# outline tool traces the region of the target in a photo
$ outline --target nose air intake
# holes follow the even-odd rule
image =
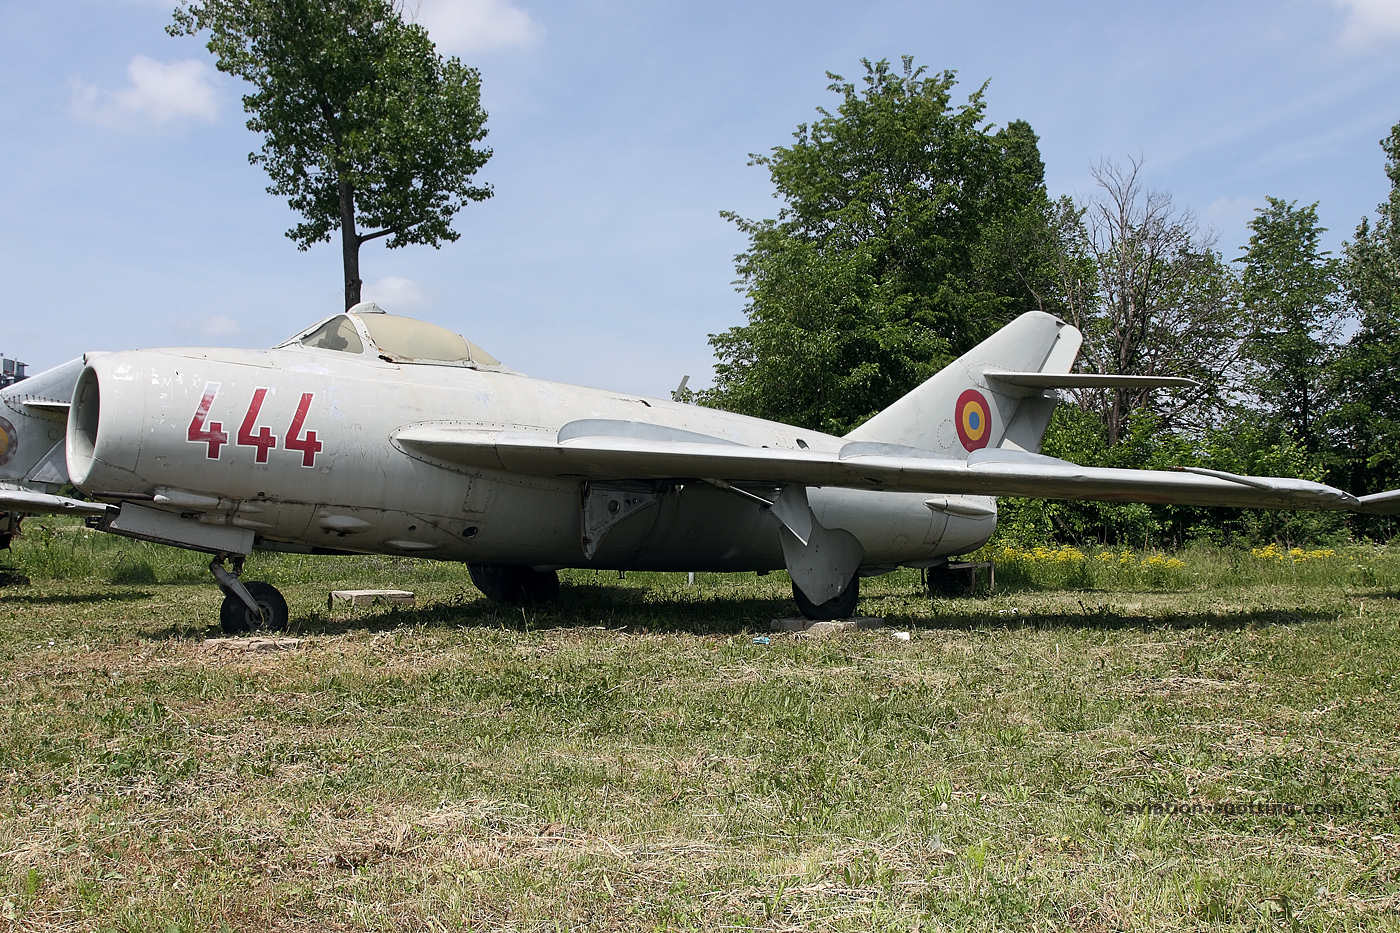
[[[68,423],[66,443],[66,454],[70,480],[78,487],[83,487],[90,477],[97,457],[99,424],[101,420],[101,396],[98,374],[89,366],[81,374],[75,387]]]

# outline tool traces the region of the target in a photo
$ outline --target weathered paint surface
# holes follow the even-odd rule
[[[487,430],[535,431],[554,437],[564,424],[585,419],[641,421],[757,447],[838,451],[841,438],[678,402],[536,380],[513,372],[397,361],[293,344],[272,350],[178,349],[112,353],[90,360],[78,384],[66,451],[73,482],[90,494],[134,497],[200,522],[230,524],[255,530],[261,547],[324,548],[509,564],[679,570],[767,570],[785,566],[778,522],[759,504],[699,481],[679,481],[656,491],[656,504],[612,525],[590,559],[584,551],[579,479],[466,468],[406,453],[391,442],[396,432],[411,425],[441,423]],[[861,541],[866,567],[916,562],[969,548],[990,535],[995,515],[959,516],[928,507],[924,495],[813,488],[808,494],[813,514],[823,526],[847,530]]]

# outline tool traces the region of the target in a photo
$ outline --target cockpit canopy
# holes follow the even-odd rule
[[[397,362],[448,364],[483,369],[501,369],[501,363],[481,348],[458,334],[437,325],[402,316],[387,314],[372,303],[363,302],[284,343],[283,347],[295,345],[354,354],[366,354]]]

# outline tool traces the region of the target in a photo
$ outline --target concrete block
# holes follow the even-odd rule
[[[815,621],[804,618],[788,618],[771,620],[771,630],[775,632],[784,632],[819,637],[851,631],[880,629],[884,627],[884,619],[877,617],[862,617],[843,620]]]
[[[796,633],[805,632],[812,623],[812,621],[802,617],[792,618],[775,619],[771,621],[770,631],[777,632]]]

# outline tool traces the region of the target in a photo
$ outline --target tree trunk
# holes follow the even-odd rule
[[[344,291],[345,309],[348,310],[361,301],[361,289],[362,283],[359,272],[359,258],[358,253],[362,240],[357,231],[355,221],[354,188],[342,177],[338,182],[339,203],[341,218],[340,228],[341,232],[344,276],[345,286]]]

